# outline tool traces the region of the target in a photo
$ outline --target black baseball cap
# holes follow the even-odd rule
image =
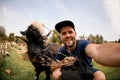
[[[74,30],[75,30],[73,22],[69,20],[64,20],[66,21],[62,21],[58,23],[55,25],[55,29],[60,33],[61,28],[68,26],[72,27]]]

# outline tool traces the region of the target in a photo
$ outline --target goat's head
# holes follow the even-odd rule
[[[23,31],[20,31],[21,34],[26,36],[28,43],[33,43],[40,44],[40,45],[44,44],[44,41],[46,38],[43,28],[42,24],[40,24],[36,22],[33,23],[29,26],[28,26],[27,30]]]

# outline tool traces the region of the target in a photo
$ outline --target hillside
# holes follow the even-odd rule
[[[33,80],[35,72],[34,73],[34,68],[30,62],[23,57],[23,56],[25,53],[25,51],[23,51],[23,48],[19,46],[11,46],[13,47],[9,49],[9,56],[7,56],[3,59],[2,64],[0,67],[0,80]],[[116,68],[106,67],[98,64],[94,62],[93,61],[94,66],[98,68],[104,72],[107,78],[107,80],[120,80],[120,68]],[[44,73],[42,73],[40,77],[39,75],[39,80],[43,80],[44,76],[45,78]]]

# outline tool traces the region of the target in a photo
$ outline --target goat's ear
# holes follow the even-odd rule
[[[27,30],[25,31],[21,31],[19,32],[23,35],[26,35],[27,34]]]

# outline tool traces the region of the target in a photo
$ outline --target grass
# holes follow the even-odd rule
[[[34,68],[30,62],[31,61],[25,60],[24,60],[21,54],[17,53],[19,51],[14,50],[16,49],[12,49],[8,52],[10,52],[10,56],[5,57],[2,62],[3,63],[0,67],[0,80],[33,80],[35,73]],[[43,71],[39,77],[39,80],[44,80],[45,76],[45,75]],[[10,70],[11,71],[10,74],[5,72],[5,70]]]
[[[120,68],[114,68],[116,67],[112,68],[114,67],[109,67],[103,66],[99,64],[98,64],[94,61],[93,60],[93,65],[97,68],[101,70],[103,73],[104,71],[105,77],[106,75],[106,80],[120,80]]]
[[[24,61],[22,60],[22,56],[21,55],[16,53],[16,51],[12,50],[10,50],[10,56],[9,57],[5,57],[3,60],[3,63],[1,67],[0,68],[0,80],[31,80],[33,77],[34,73],[34,69],[30,62],[28,61]],[[6,70],[10,70],[11,71],[10,74],[8,74],[4,71]]]
[[[8,52],[10,52],[10,56],[4,58],[2,62],[3,63],[0,67],[0,80],[33,80],[35,72],[34,73],[34,68],[30,62],[31,61],[24,60],[21,54],[17,53],[19,52],[14,49],[12,49]],[[93,61],[93,65],[98,68],[105,73],[107,80],[120,80],[120,68],[116,68],[108,67],[103,66],[96,63],[94,62],[96,61]],[[45,76],[44,72],[39,76],[39,80],[44,80]],[[5,70],[9,70],[11,71],[10,74],[5,72]],[[53,77],[52,80],[54,80]]]

